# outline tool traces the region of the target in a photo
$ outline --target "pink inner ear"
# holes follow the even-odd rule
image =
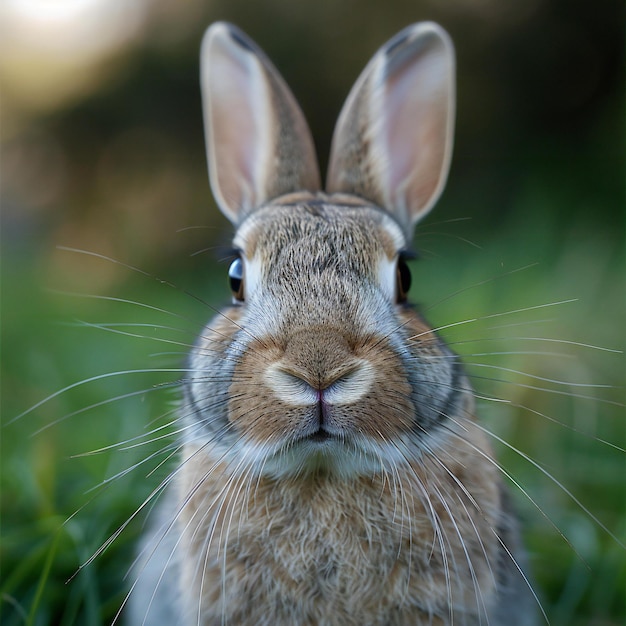
[[[260,116],[264,108],[264,95],[253,92],[260,87],[258,77],[249,65],[258,61],[252,57],[245,59],[246,52],[239,50],[239,54],[226,57],[216,57],[213,62],[213,87],[211,95],[211,124],[216,150],[219,154],[219,160],[216,164],[220,189],[225,200],[241,206],[254,203],[256,180],[256,171],[259,165],[261,142]]]
[[[444,159],[447,142],[447,127],[449,112],[448,94],[445,87],[450,71],[445,66],[445,58],[431,51],[426,58],[406,63],[387,78],[383,99],[386,119],[382,137],[388,157],[387,168],[387,188],[393,202],[402,206],[423,209],[437,190],[445,173]]]

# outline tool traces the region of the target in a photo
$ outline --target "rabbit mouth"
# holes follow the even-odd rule
[[[348,479],[363,475],[371,475],[380,472],[383,462],[383,454],[372,446],[346,433],[337,434],[322,427],[306,434],[302,434],[293,439],[287,444],[272,452],[263,462],[263,473],[276,479],[289,479],[295,476],[310,475],[333,475]]]
[[[345,434],[335,432],[331,426],[320,419],[317,423],[312,423],[302,431],[296,434],[292,442],[292,445],[304,444],[308,443],[315,444],[323,444],[329,442],[343,442],[345,439]],[[321,406],[316,413],[321,416],[322,412]]]
[[[306,417],[300,427],[293,432],[292,441],[296,446],[304,444],[305,448],[311,446],[315,450],[321,446],[325,448],[338,446],[343,448],[351,440],[350,433],[341,422],[341,415],[338,416],[336,408],[321,400],[314,406],[309,408]]]
[[[322,429],[317,430],[319,431],[305,437],[305,440],[315,443],[322,443],[327,441],[331,439],[336,439],[336,436],[329,433]]]
[[[344,443],[345,437],[329,431],[322,426],[314,432],[304,435],[296,440],[296,444],[306,443],[315,445],[319,445],[331,443]]]

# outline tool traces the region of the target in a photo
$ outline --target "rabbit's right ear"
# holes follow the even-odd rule
[[[229,220],[236,225],[257,208],[275,197],[295,191],[319,191],[321,184],[313,141],[302,112],[286,84],[266,56],[250,39],[234,26],[223,22],[218,22],[209,27],[204,36],[201,49],[201,83],[207,154],[211,187],[219,207]]]

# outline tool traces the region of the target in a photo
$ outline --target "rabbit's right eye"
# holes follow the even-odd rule
[[[241,258],[237,257],[231,264],[228,271],[229,284],[235,300],[242,302],[244,299],[244,266]]]

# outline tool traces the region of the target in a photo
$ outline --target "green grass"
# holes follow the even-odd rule
[[[437,225],[434,218],[418,238],[423,258],[414,267],[412,295],[436,327],[467,321],[442,332],[464,359],[482,397],[508,399],[509,404],[482,399],[479,406],[487,428],[545,468],[545,473],[494,439],[502,463],[538,506],[516,490],[535,577],[552,626],[625,623],[626,551],[617,541],[625,542],[625,433],[623,399],[624,355],[582,346],[574,342],[624,350],[623,247],[605,244],[602,231],[578,225],[560,231],[546,221],[509,223],[502,231],[471,238],[480,248],[463,243],[464,223]],[[165,474],[161,455],[124,476],[109,480],[150,455],[158,446],[124,446],[80,456],[138,436],[167,421],[177,395],[165,383],[178,379],[178,373],[134,373],[94,380],[57,395],[14,422],[10,420],[48,396],[81,380],[110,372],[179,366],[185,348],[153,339],[190,342],[210,315],[210,308],[170,287],[103,260],[64,253],[70,274],[49,268],[45,254],[10,254],[4,257],[2,455],[1,620],[2,625],[110,624],[125,595],[127,573],[142,520],[136,519],[106,550],[86,566],[81,567],[135,510]],[[227,299],[225,267],[207,269],[200,256],[192,267],[153,270],[217,306]],[[182,318],[121,302],[49,293],[51,287],[134,300],[180,314]],[[75,320],[102,323],[130,322],[152,326],[116,328],[152,338],[138,338],[82,325]],[[565,386],[516,372],[572,383]],[[549,338],[573,343],[544,342],[520,338]],[[591,512],[585,512],[558,482]],[[603,385],[608,387],[576,387],[573,383]],[[144,389],[144,393],[101,404]],[[575,303],[548,305],[575,298]],[[172,326],[182,330],[163,330],[158,326]]]

